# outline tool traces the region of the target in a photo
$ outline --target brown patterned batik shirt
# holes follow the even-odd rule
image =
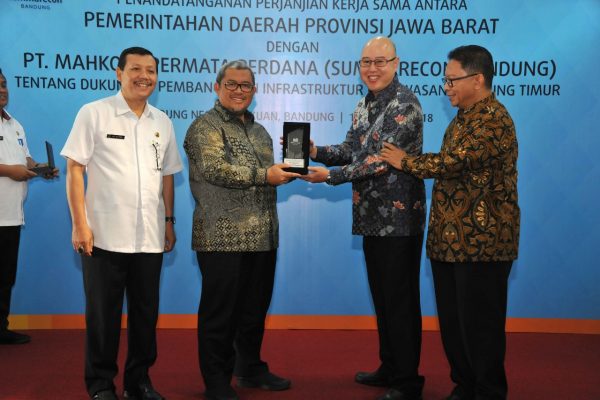
[[[520,214],[517,191],[517,163],[518,147],[513,121],[504,106],[492,94],[467,109],[459,111],[446,130],[440,152],[436,154],[428,153],[417,157],[407,156],[402,163],[402,169],[422,178],[435,178],[432,196],[427,241],[427,254],[430,259],[446,262],[475,262],[508,261],[517,259],[518,253]]]
[[[184,143],[184,148],[189,160],[190,187],[196,203],[193,219],[192,246],[195,251],[249,252],[274,250],[278,245],[278,220],[276,206],[276,189],[266,182],[266,171],[274,162],[272,139],[263,126],[254,121],[253,115],[247,111],[245,115],[245,123],[229,112],[217,101],[213,109],[196,119],[189,128]]]

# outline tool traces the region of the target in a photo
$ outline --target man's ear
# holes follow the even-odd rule
[[[485,88],[485,79],[483,74],[481,73],[480,73],[475,76],[476,84],[476,88],[478,89]]]

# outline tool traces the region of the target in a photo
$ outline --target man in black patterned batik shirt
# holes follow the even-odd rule
[[[218,73],[214,88],[219,97],[213,108],[193,122],[186,135],[184,146],[189,162],[191,190],[196,202],[193,220],[192,247],[196,252],[202,276],[202,289],[198,315],[198,347],[200,365],[206,388],[205,396],[212,400],[238,399],[237,395],[230,385],[232,375],[236,376],[239,387],[258,387],[268,390],[284,390],[290,387],[290,381],[272,374],[260,355],[265,320],[272,296],[278,241],[278,220],[276,206],[276,186],[286,183],[299,175],[282,170],[288,165],[274,163],[272,139],[263,126],[256,122],[248,109],[256,90],[253,71],[242,61],[233,61],[224,65]]]

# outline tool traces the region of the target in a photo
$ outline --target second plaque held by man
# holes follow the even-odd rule
[[[284,170],[297,173],[304,175],[308,173],[309,156],[310,148],[310,123],[298,122],[284,122],[283,129],[283,162],[290,165],[290,168]]]

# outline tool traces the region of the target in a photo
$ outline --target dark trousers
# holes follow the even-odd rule
[[[8,329],[8,318],[10,311],[12,289],[16,280],[17,265],[21,226],[1,226],[0,229],[0,331]]]
[[[508,279],[513,261],[503,262],[480,262],[448,263],[431,260],[434,282],[437,308],[443,345],[451,370],[451,379],[456,384],[455,393],[467,399],[507,399],[507,384],[504,363],[506,345],[505,330]]]
[[[128,318],[127,334],[128,338],[128,352],[124,373],[124,388],[129,391],[142,383],[150,383],[148,371],[157,358],[156,333],[156,325],[158,316],[159,286],[163,253],[120,253],[107,251],[94,247],[92,257],[82,256],[84,286],[86,298],[86,323],[85,380],[88,392],[91,396],[101,390],[115,390],[113,380],[118,371],[117,362],[124,294],[126,293]]]
[[[259,375],[268,371],[267,363],[261,360],[260,354],[264,331],[265,320],[272,296],[276,259],[276,250],[266,252],[196,252],[202,277],[202,290],[198,313],[198,348],[200,369],[207,389],[212,389],[230,385],[232,375],[250,377]]]
[[[422,325],[420,302],[420,264],[422,245],[422,235],[405,237],[364,237],[363,246],[369,283],[377,320],[381,365],[378,371],[389,379],[390,386],[403,391],[410,395],[421,393],[425,379],[417,373],[420,360]]]

